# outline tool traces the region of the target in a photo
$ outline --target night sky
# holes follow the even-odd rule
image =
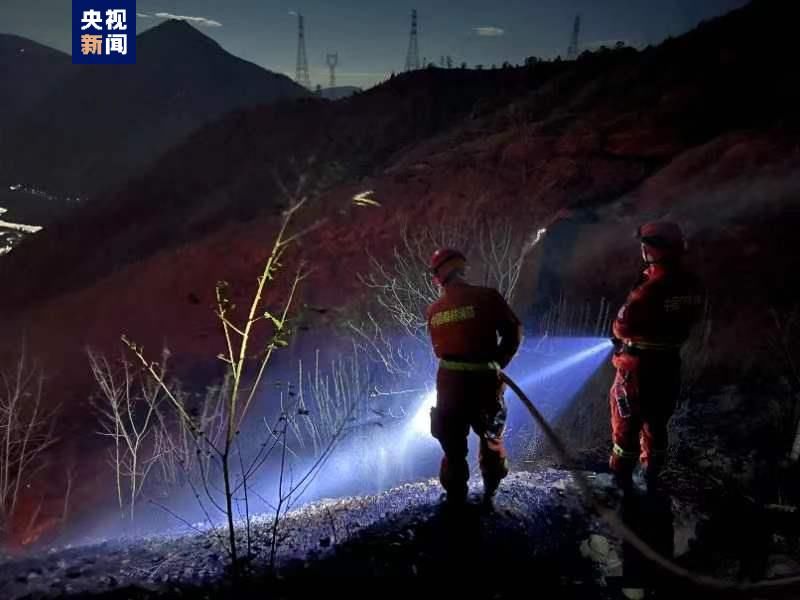
[[[289,11],[300,11],[306,16],[307,46],[312,82],[326,84],[325,52],[339,52],[338,85],[368,86],[403,68],[408,41],[411,8],[417,8],[420,14],[420,57],[438,63],[441,55],[452,55],[456,63],[483,64],[520,63],[528,56],[552,57],[565,54],[575,13],[583,15],[582,47],[613,39],[640,45],[656,43],[670,35],[679,35],[703,20],[746,4],[746,0],[492,0],[428,0],[424,2],[405,0],[137,0],[137,10],[143,15],[136,20],[139,32],[164,20],[153,15],[163,13],[202,18],[194,23],[232,53],[270,69],[294,76],[296,49],[296,20]],[[71,0],[0,0],[0,32],[20,35],[65,51],[70,52]]]

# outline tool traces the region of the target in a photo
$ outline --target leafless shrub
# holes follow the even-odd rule
[[[456,247],[466,254],[470,267],[470,279],[478,284],[494,287],[511,303],[526,259],[541,238],[543,230],[527,235],[518,231],[509,219],[484,220],[463,218],[412,232],[407,228],[403,233],[400,245],[394,248],[390,264],[370,255],[370,272],[359,277],[363,284],[375,294],[376,301],[390,321],[410,337],[427,344],[425,312],[428,306],[438,298],[439,291],[428,272],[428,261],[434,250],[440,247]]]
[[[198,444],[198,440],[190,424],[172,412],[161,411],[157,414],[159,421],[154,433],[156,446],[160,448],[158,465],[161,482],[167,486],[179,488],[191,481],[199,485],[202,473],[209,473],[211,456],[208,448]],[[208,387],[204,393],[193,398],[181,391],[176,382],[174,386],[174,395],[187,407],[187,411],[194,419],[194,424],[213,445],[218,447],[222,445],[225,433],[225,400],[230,391],[230,376],[226,375],[221,384]]]
[[[153,468],[169,450],[163,444],[163,436],[158,435],[161,405],[164,397],[161,389],[148,378],[137,377],[130,363],[124,360],[115,365],[89,349],[88,355],[92,373],[101,392],[101,400],[93,403],[100,419],[100,435],[110,438],[113,442],[109,454],[109,462],[114,472],[117,499],[120,510],[127,513],[130,520],[134,519],[136,505]],[[162,369],[166,368],[166,352],[162,357]]]
[[[456,247],[466,254],[469,265],[469,279],[476,284],[494,287],[511,303],[514,297],[525,262],[545,231],[523,233],[509,219],[487,219],[463,217],[447,223],[415,230],[406,229],[388,261],[369,255],[370,271],[359,276],[362,282],[370,291],[376,305],[365,310],[363,319],[348,321],[347,326],[355,341],[371,360],[381,366],[389,376],[399,380],[432,375],[434,364],[427,335],[426,309],[439,297],[439,290],[428,272],[428,261],[433,251],[440,247]]]
[[[17,510],[21,492],[45,466],[44,452],[56,442],[54,431],[56,410],[45,408],[43,400],[43,388],[44,378],[41,370],[31,363],[23,347],[13,370],[0,373],[2,384],[0,391],[0,532],[7,529]]]
[[[538,327],[540,335],[544,338],[573,336],[602,337],[610,336],[612,323],[614,316],[611,305],[604,297],[597,301],[586,300],[582,302],[571,301],[563,293],[555,304],[546,310],[539,320]]]
[[[358,322],[351,321],[347,324],[355,344],[369,356],[372,361],[382,366],[386,373],[393,376],[410,377],[421,369],[426,370],[419,361],[420,340],[413,336],[399,337],[390,335],[391,324],[381,323],[371,312],[367,312],[365,318]],[[428,361],[432,364],[430,357]]]
[[[349,418],[356,422],[363,419],[369,374],[362,364],[358,347],[354,344],[352,352],[347,355],[340,355],[330,361],[325,371],[320,363],[320,351],[316,350],[313,368],[309,373],[305,371],[303,361],[298,362],[298,407],[287,420],[297,445],[302,450],[308,445],[317,458],[331,438],[335,437]]]
[[[800,343],[798,343],[798,329],[800,325],[800,305],[795,305],[787,309],[770,308],[769,312],[773,325],[773,331],[769,339],[770,354],[778,358],[779,368],[789,385],[789,400],[781,404],[783,408],[779,426],[782,437],[791,438],[790,457],[792,461],[800,461]]]

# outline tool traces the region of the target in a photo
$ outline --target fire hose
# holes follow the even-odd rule
[[[561,439],[533,403],[514,381],[506,373],[499,371],[500,379],[511,388],[540,427],[561,460],[567,467],[586,503],[604,519],[615,534],[635,549],[644,557],[672,575],[697,586],[724,592],[744,593],[773,591],[793,586],[800,585],[800,574],[778,578],[742,583],[718,578],[693,572],[679,565],[656,550],[623,522],[616,511],[606,506],[598,499],[585,475],[579,469],[576,462]]]

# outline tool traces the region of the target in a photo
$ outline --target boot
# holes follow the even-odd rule
[[[659,474],[659,470],[651,467],[644,469],[643,476],[645,482],[648,495],[660,495],[664,490]]]
[[[633,488],[633,481],[632,472],[629,470],[613,471],[613,479],[616,486],[623,494],[627,494],[631,492]]]
[[[460,507],[466,504],[468,493],[468,488],[465,484],[464,486],[454,486],[445,492],[444,502],[447,507]]]
[[[488,482],[484,480],[484,492],[482,502],[483,506],[487,508],[493,508],[493,503],[497,493],[499,486],[499,482]]]

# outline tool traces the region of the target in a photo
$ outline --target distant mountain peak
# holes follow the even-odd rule
[[[43,55],[49,55],[58,60],[71,63],[70,55],[54,48],[42,44],[27,38],[12,34],[8,34],[0,33],[0,53],[10,53],[29,52],[33,51]]]
[[[184,20],[174,19],[169,19],[141,33],[137,38],[137,42],[146,48],[152,46],[161,49],[171,46],[195,48],[201,46],[222,50],[221,46],[214,40]]]

